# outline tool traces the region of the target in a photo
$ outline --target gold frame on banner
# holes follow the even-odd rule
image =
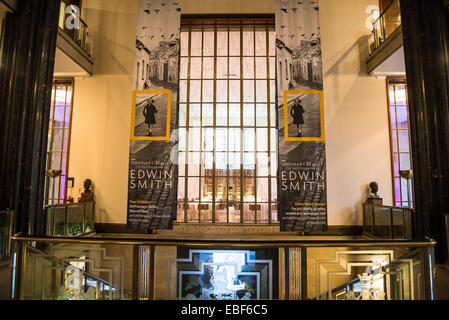
[[[325,130],[324,107],[324,94],[322,90],[284,90],[284,121],[285,137],[285,141],[296,142],[325,142]],[[321,137],[289,137],[288,126],[288,94],[316,94],[320,95],[320,113]]]
[[[131,135],[130,139],[133,141],[170,141],[170,135],[172,100],[172,90],[134,90],[133,93],[133,99],[131,121]],[[136,105],[136,99],[138,94],[149,94],[160,95],[164,94],[168,96],[167,103],[167,115],[166,132],[166,136],[156,137],[135,137],[135,127]]]

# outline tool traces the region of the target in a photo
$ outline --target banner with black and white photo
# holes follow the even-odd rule
[[[158,229],[172,229],[176,212],[177,190],[177,150],[178,140],[176,133],[178,82],[179,72],[180,21],[181,9],[180,1],[154,0],[139,0],[136,46],[136,55],[134,77],[134,87],[132,109],[130,153],[127,222],[129,227],[146,231]]]
[[[279,179],[278,183],[279,215],[281,226],[281,231],[296,231],[300,232],[327,231],[327,193],[323,83],[322,61],[318,1],[276,0],[276,34],[278,98],[279,138]]]

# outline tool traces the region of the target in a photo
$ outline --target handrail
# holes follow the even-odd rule
[[[383,18],[381,17],[384,17],[387,12],[392,6],[396,0],[392,0],[391,2],[384,10],[377,19],[373,22],[373,26]]]
[[[135,245],[175,246],[202,247],[260,247],[271,248],[310,247],[388,247],[392,246],[397,247],[431,247],[436,246],[436,242],[432,240],[427,241],[393,240],[301,240],[297,241],[287,240],[230,240],[203,240],[165,239],[149,238],[145,239],[139,238],[118,238],[78,237],[74,238],[60,237],[33,237],[23,236],[19,237],[15,236],[11,238],[16,241],[58,243],[74,243],[97,244]]]

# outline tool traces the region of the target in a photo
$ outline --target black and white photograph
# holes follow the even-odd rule
[[[179,1],[143,1],[141,0],[139,10],[136,43],[135,82],[135,90],[156,90],[169,89],[177,92],[179,74],[179,30],[180,26],[179,21],[173,17],[180,15],[181,6]]]
[[[286,93],[287,99],[287,107],[286,107],[288,123],[288,133],[285,137],[292,139],[297,138],[301,138],[305,139],[310,138],[320,138],[323,136],[321,122],[322,117],[321,110],[321,97],[319,93],[311,94],[302,93],[300,94],[294,93],[290,94]]]
[[[171,229],[173,225],[174,214],[176,206],[177,174],[177,159],[173,156],[178,143],[175,131],[177,116],[177,99],[179,76],[179,50],[181,6],[179,1],[153,0],[154,1],[139,0],[139,5],[137,18],[136,51],[134,78],[134,99],[132,114],[130,153],[128,197],[128,227],[145,231],[160,229]]]
[[[133,139],[146,139],[150,140],[161,139],[167,139],[168,141],[169,136],[167,133],[169,110],[170,105],[168,105],[170,94],[168,93],[162,93],[147,91],[150,93],[142,94],[136,94],[136,101],[134,113]]]
[[[323,88],[323,77],[320,24],[319,19],[319,5],[318,0],[306,1],[286,0],[276,2],[276,36],[278,108],[279,128],[279,168],[280,176],[278,180],[279,214],[282,231],[298,231],[302,232],[323,231],[327,229],[326,147],[325,138]]]

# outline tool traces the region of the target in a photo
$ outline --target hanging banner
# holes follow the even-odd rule
[[[148,231],[158,229],[172,229],[176,212],[177,190],[177,151],[178,139],[176,133],[178,82],[179,74],[179,43],[181,6],[179,1],[155,0],[139,0],[136,46],[136,55],[134,77],[134,86],[132,110],[128,197],[127,223],[130,228]]]
[[[324,108],[322,61],[318,1],[276,0],[276,34],[278,98],[279,138],[279,177],[278,186],[279,208],[279,217],[282,231],[297,231],[302,232],[327,231],[327,198]]]

